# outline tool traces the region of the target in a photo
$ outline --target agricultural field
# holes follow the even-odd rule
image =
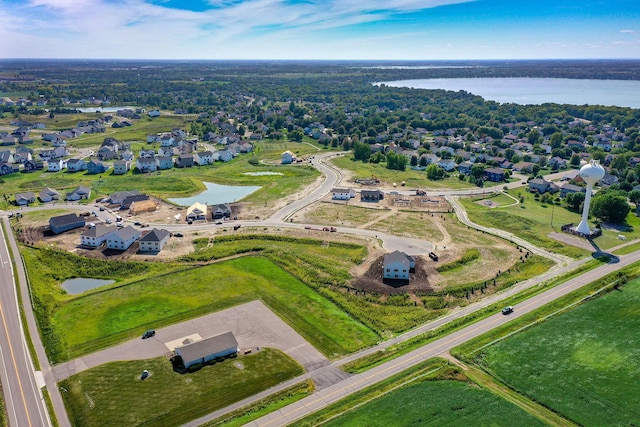
[[[146,360],[109,363],[77,374],[59,383],[72,425],[80,427],[124,426],[159,426],[179,425],[236,402],[303,373],[303,368],[283,353],[272,349],[263,349],[255,354],[233,358],[204,366],[196,372],[182,374],[174,371],[170,361],[164,357]],[[150,375],[142,381],[140,376],[144,368]]]
[[[636,279],[621,287],[527,330],[520,332],[486,348],[476,355],[475,361],[493,375],[517,391],[581,425],[590,426],[613,425],[634,425],[640,420],[640,409],[638,405],[637,386],[640,380],[640,338],[636,332],[640,327],[640,279]]]
[[[366,389],[294,424],[298,426],[310,426],[320,424],[330,426],[378,426],[401,425],[463,426],[476,425],[507,426],[543,426],[544,424],[523,410],[473,383],[459,369],[440,365],[434,360],[428,360],[417,370],[411,370],[392,379]]]

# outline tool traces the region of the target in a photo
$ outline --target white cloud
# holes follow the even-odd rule
[[[624,29],[619,31],[621,33],[635,33],[636,31],[629,29]]]

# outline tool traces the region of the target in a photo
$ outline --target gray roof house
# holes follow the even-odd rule
[[[97,248],[104,243],[111,234],[116,231],[115,227],[108,226],[101,223],[99,223],[85,231],[81,235],[81,245],[84,246]]]
[[[395,251],[384,256],[383,267],[383,280],[399,280],[409,282],[409,273],[415,269],[415,259],[411,256],[399,251]]]
[[[83,186],[79,186],[74,190],[66,194],[66,200],[71,201],[75,201],[83,199],[89,199],[91,193],[91,189],[87,187]]]
[[[58,192],[54,189],[47,187],[46,187],[40,191],[38,196],[41,202],[50,202],[54,200],[59,200],[60,196]]]
[[[140,238],[141,232],[137,229],[131,226],[127,226],[116,231],[108,236],[107,241],[107,248],[111,249],[122,250],[126,250],[136,241]]]
[[[139,240],[139,252],[160,252],[169,239],[170,235],[169,231],[162,229],[157,229],[153,228]]]
[[[26,192],[24,193],[19,193],[15,194],[15,200],[17,205],[21,206],[25,206],[35,202],[36,200],[35,194],[32,192]]]
[[[225,357],[238,352],[238,343],[232,332],[227,332],[220,335],[187,344],[183,346],[175,348],[175,354],[181,358],[186,369],[195,364],[203,364],[221,357]]]
[[[84,217],[80,217],[74,213],[69,213],[71,214],[67,214],[53,217],[49,219],[49,226],[52,231],[57,234],[77,228],[84,227],[86,222]]]

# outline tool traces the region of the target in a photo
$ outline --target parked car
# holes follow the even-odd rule
[[[512,306],[508,306],[502,309],[502,314],[505,315],[511,314],[514,310]]]
[[[174,233],[173,236],[176,237],[183,237],[183,234],[181,233]]]
[[[100,206],[99,210],[101,211],[105,211],[105,207],[104,206]]]
[[[155,330],[148,330],[142,335],[142,339],[146,339],[155,336]]]
[[[109,218],[108,218],[105,220],[106,224],[111,224],[112,222],[113,221]]]
[[[142,223],[140,222],[134,222],[134,225],[137,226],[142,226]]]

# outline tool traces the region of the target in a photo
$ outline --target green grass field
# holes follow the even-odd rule
[[[264,349],[255,354],[225,360],[203,368],[193,373],[181,374],[174,372],[170,362],[167,358],[111,363],[79,373],[63,381],[59,385],[72,425],[80,427],[135,426],[172,426],[179,425],[236,402],[303,373],[302,367],[278,350]],[[148,369],[150,376],[142,381],[140,377],[143,369]]]
[[[430,359],[417,366],[389,379],[357,393],[292,425],[297,426],[312,426],[316,425],[337,426],[414,426],[420,425],[443,426],[533,426],[544,425],[535,418],[519,408],[471,382],[457,367],[448,366],[440,359]]]
[[[490,372],[516,390],[579,424],[587,426],[620,425],[634,425],[640,421],[640,409],[637,392],[640,381],[640,336],[637,332],[640,327],[640,280],[636,279],[617,290],[612,291],[557,317],[505,339],[483,350],[475,359]]]

